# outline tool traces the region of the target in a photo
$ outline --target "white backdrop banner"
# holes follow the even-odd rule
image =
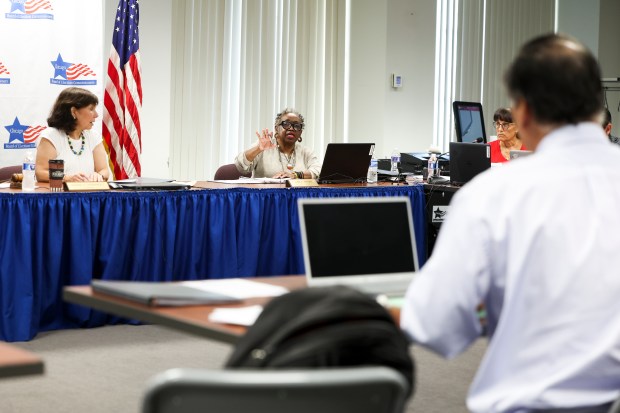
[[[98,110],[101,116],[102,95],[104,78],[102,44],[103,0],[11,0],[0,3],[0,37],[2,44],[0,51],[0,167],[21,164],[27,151],[35,151],[38,136],[47,126],[47,119],[54,101],[62,89],[72,86],[82,87],[90,90],[98,96],[100,103]],[[101,123],[99,118],[94,128],[101,131]]]

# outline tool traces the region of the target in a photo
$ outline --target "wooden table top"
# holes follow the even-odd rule
[[[204,305],[173,307],[160,307],[144,305],[124,299],[93,291],[91,286],[70,286],[63,289],[63,299],[68,302],[81,305],[112,314],[149,323],[157,324],[206,338],[232,343],[236,342],[247,331],[246,327],[235,325],[216,323],[209,321],[209,314],[216,308],[227,308],[244,307],[257,304],[264,305],[272,298],[253,298],[230,304]],[[283,276],[281,277],[268,277],[252,278],[250,280],[282,286],[290,290],[304,288],[306,284],[305,276]]]
[[[25,375],[38,374],[42,374],[44,371],[44,364],[41,358],[34,354],[15,346],[8,344],[4,342],[0,342],[0,378],[5,378]]]
[[[263,306],[273,298],[267,297],[246,299],[232,304],[199,305],[174,307],[150,306],[98,292],[94,292],[90,286],[70,286],[63,289],[63,299],[68,302],[81,305],[119,316],[164,326],[195,335],[228,343],[234,343],[247,332],[247,327],[242,326],[217,323],[209,321],[209,315],[215,308],[229,308],[244,307],[258,304]],[[302,276],[280,276],[278,277],[261,277],[253,278],[249,280],[267,283],[284,287],[291,291],[307,287],[306,277]],[[398,324],[400,317],[400,308],[393,307],[387,309]]]

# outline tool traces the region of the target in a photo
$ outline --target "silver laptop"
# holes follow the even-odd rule
[[[408,197],[366,197],[362,198],[324,198],[298,199],[298,205],[305,269],[309,286],[346,285],[370,294],[403,295],[419,267],[410,201]]]
[[[509,154],[510,160],[512,160],[527,156],[533,153],[531,152],[533,151],[525,150],[511,150]]]

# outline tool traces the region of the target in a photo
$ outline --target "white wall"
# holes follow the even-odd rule
[[[557,32],[568,34],[578,39],[582,42],[596,55],[598,55],[600,0],[590,0],[586,1],[580,0],[557,0],[556,18],[557,22]]]
[[[426,150],[433,141],[433,110],[436,3],[425,0],[352,0],[351,5],[350,63],[351,67],[350,79],[349,142],[374,141],[377,145],[377,157],[388,157],[394,147],[403,152]],[[391,76],[395,72],[403,77],[403,87],[396,89],[391,87]]]
[[[386,79],[385,81],[386,67],[387,12],[387,0],[351,0],[350,5],[350,50],[349,97],[348,142],[375,142],[377,151],[383,146]],[[377,153],[382,157],[382,152]]]
[[[603,77],[620,77],[620,0],[600,0],[600,5],[599,38],[598,43],[599,47],[598,54],[599,60],[603,73]]]
[[[618,44],[620,37],[620,0],[557,0],[557,31],[571,35],[583,42],[598,57],[602,72],[603,78],[620,77],[620,48]],[[614,126],[612,132],[614,136],[620,136],[620,113],[619,109],[620,97],[620,91],[609,91],[607,95],[608,106],[611,112]],[[606,85],[620,88],[620,82],[606,83]]]
[[[384,122],[385,142],[405,152],[417,150],[426,151],[433,141],[433,111],[434,93],[436,6],[435,2],[423,0],[390,0],[388,4],[387,77],[389,82],[391,73],[397,72],[403,76],[403,87],[398,89],[388,87],[386,94],[386,114]]]
[[[142,139],[142,154],[141,158],[142,176],[164,178],[169,177],[168,159],[170,149],[171,105],[171,15],[173,2],[169,0],[150,0],[140,3],[140,46],[142,70],[143,105],[141,117]],[[112,33],[118,2],[114,0],[105,0],[104,5],[104,60],[107,66],[112,37]]]
[[[598,57],[602,72],[604,78],[620,78],[620,48],[619,44],[620,40],[620,0],[600,0],[599,43]],[[613,122],[612,134],[615,136],[620,136],[620,90],[616,90],[607,92],[607,100]],[[620,89],[620,82],[606,83],[606,85]]]

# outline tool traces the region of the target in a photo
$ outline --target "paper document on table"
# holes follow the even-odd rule
[[[194,288],[213,293],[221,294],[239,299],[245,299],[255,297],[275,297],[287,293],[289,289],[279,286],[238,278],[211,280],[189,281],[185,281],[181,283]]]
[[[238,184],[281,184],[286,182],[290,178],[247,178],[243,177],[235,180],[212,180],[211,182],[221,183]]]
[[[209,316],[209,321],[220,323],[231,324],[245,326],[249,326],[253,325],[263,309],[263,307],[259,305],[255,305],[251,306],[238,308],[217,308],[212,311]]]

